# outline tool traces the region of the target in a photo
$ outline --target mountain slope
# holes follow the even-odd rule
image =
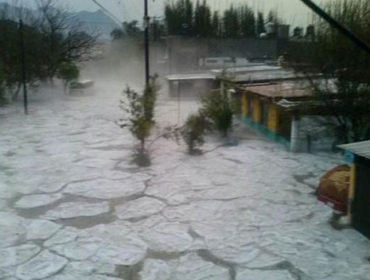
[[[114,20],[109,17],[101,10],[98,10],[94,12],[81,11],[73,15],[81,24],[82,31],[98,33],[100,38],[101,39],[106,40],[110,40],[110,34],[114,29],[120,27]]]

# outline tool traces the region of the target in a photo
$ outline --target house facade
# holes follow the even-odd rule
[[[348,216],[350,221],[354,228],[369,238],[370,238],[370,166],[370,141],[362,142],[339,146],[340,148],[346,151],[351,165],[350,191],[349,192],[349,211]]]
[[[334,129],[324,125],[322,119],[326,117],[315,115],[308,110],[301,109],[312,100],[312,92],[303,86],[301,81],[280,81],[271,83],[239,85],[236,88],[236,97],[237,109],[240,121],[273,140],[283,145],[289,150],[293,152],[304,152],[327,151],[332,149],[337,143],[337,137]]]

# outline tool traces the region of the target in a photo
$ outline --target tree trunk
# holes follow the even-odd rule
[[[144,154],[145,150],[145,139],[141,139],[140,141],[140,145],[141,153]]]

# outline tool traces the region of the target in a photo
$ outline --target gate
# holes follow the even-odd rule
[[[353,207],[353,224],[356,229],[369,238],[370,238],[370,160],[361,157],[357,157],[356,162],[356,194]]]

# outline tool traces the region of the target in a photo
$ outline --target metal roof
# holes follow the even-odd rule
[[[364,157],[368,159],[370,159],[370,141],[362,141],[364,142],[360,142],[349,144],[339,146],[339,148],[350,151],[351,152],[356,155]]]
[[[245,91],[252,92],[259,95],[271,98],[287,98],[304,97],[308,97],[312,96],[312,91],[306,87],[302,83],[292,82],[282,82],[280,83],[275,83],[255,85],[247,85],[241,88],[245,90]]]
[[[192,74],[182,74],[170,75],[165,78],[169,81],[183,81],[200,80],[215,80],[216,78],[216,76],[212,74],[208,73],[196,73]]]

